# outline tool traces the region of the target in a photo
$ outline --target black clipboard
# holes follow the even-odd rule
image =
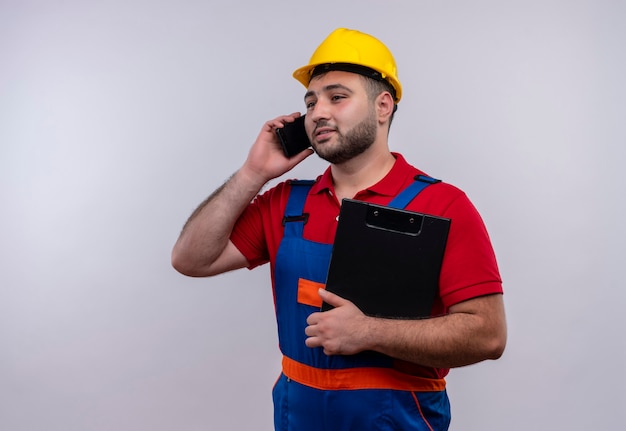
[[[407,319],[426,318],[430,316],[434,300],[437,295],[440,271],[450,226],[450,219],[349,199],[343,199],[326,282],[326,289],[353,302],[365,314],[378,317]],[[323,303],[322,312],[331,309],[329,304]]]

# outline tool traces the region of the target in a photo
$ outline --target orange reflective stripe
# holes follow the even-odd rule
[[[430,431],[434,431],[428,420],[424,414],[419,401],[415,393],[412,393],[413,398],[418,409],[420,415],[422,419],[427,426]]]
[[[444,379],[432,379],[409,375],[391,368],[366,367],[342,369],[319,369],[298,362],[283,356],[282,366],[284,375],[299,383],[322,390],[376,389],[386,389],[425,392],[441,391],[445,389],[446,383]]]
[[[298,285],[297,302],[303,304],[308,305],[319,308],[322,306],[322,300],[318,292],[320,288],[325,288],[325,284],[312,281],[307,279],[299,278]]]

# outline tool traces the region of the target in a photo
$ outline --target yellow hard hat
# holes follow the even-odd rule
[[[402,88],[397,76],[397,69],[395,61],[390,51],[382,42],[370,35],[355,30],[340,28],[333,31],[319,46],[313,54],[308,64],[296,70],[292,75],[307,88],[314,70],[317,66],[325,66],[325,70],[344,70],[363,74],[379,80],[385,80],[395,89],[395,103],[399,102],[402,95]]]

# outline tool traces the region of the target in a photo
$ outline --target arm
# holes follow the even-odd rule
[[[292,122],[298,114],[291,115],[279,117],[265,123],[242,166],[224,185],[219,188],[194,211],[184,226],[180,235],[172,250],[172,265],[177,271],[190,276],[209,276],[247,266],[247,260],[229,240],[230,235],[238,218],[245,209],[268,181],[283,174],[313,153],[311,149],[289,159],[284,156],[274,131],[287,122]]]
[[[502,355],[506,342],[506,327],[502,294],[493,294],[472,299],[452,306],[448,315],[422,320],[398,320],[367,317],[351,302],[324,290],[320,290],[321,298],[337,308],[323,313],[313,313],[307,320],[308,326],[305,332],[308,337],[306,344],[310,347],[323,347],[326,354],[330,355],[339,354],[348,355],[367,350],[373,350],[397,358],[425,366],[440,368],[450,368],[473,364],[488,359],[497,359]]]

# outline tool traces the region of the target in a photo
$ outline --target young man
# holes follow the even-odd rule
[[[193,212],[174,247],[171,261],[177,270],[189,276],[209,276],[244,267],[250,268],[270,262],[276,308],[280,347],[283,354],[283,371],[273,390],[276,430],[393,430],[447,430],[451,416],[444,379],[449,369],[500,357],[507,342],[501,282],[493,250],[479,214],[463,192],[444,182],[429,185],[407,205],[407,209],[452,219],[440,277],[439,293],[429,319],[417,320],[382,319],[366,316],[351,302],[323,289],[342,198],[350,198],[385,205],[425,173],[409,165],[400,154],[389,152],[388,131],[402,91],[391,52],[378,40],[357,30],[337,29],[323,41],[311,58],[310,63],[294,72],[294,77],[307,86],[305,127],[313,147],[291,158],[284,157],[274,130],[300,116],[296,113],[275,118],[264,125],[241,168]],[[331,165],[313,184],[286,181],[258,196],[264,184],[288,171],[315,152]],[[292,221],[284,215],[295,212],[309,216]],[[329,311],[319,312],[323,300],[336,307]]]

